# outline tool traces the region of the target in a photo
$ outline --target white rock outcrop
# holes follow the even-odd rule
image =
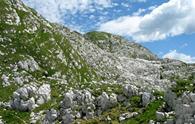
[[[64,98],[62,102],[61,103],[60,116],[63,121],[63,122],[68,124],[72,122],[75,118],[81,118],[85,117],[89,119],[89,118],[93,118],[95,115],[95,108],[96,110],[95,101],[95,97],[87,90],[75,90],[73,91],[71,90],[64,94]]]
[[[51,90],[50,89],[50,85],[48,84],[43,84],[42,86],[38,87],[35,85],[26,85],[20,88],[14,92],[12,98],[10,102],[11,107],[14,109],[15,109],[22,111],[30,111],[35,108],[39,105],[43,104],[49,101],[50,99]]]
[[[98,97],[97,98],[97,106],[98,106],[100,110],[104,111],[116,105],[117,103],[117,95],[113,93],[109,96],[106,92],[104,92]]]

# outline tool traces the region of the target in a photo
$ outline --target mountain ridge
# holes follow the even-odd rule
[[[67,28],[61,25],[48,22],[34,10],[26,6],[19,0],[1,0],[0,3],[0,33],[0,64],[0,107],[0,123],[54,123],[63,123],[67,124],[75,122],[80,122],[87,123],[88,120],[100,122],[97,118],[106,116],[105,112],[111,111],[110,115],[112,120],[118,123],[124,120],[138,115],[142,115],[141,109],[146,108],[148,104],[157,103],[159,104],[163,102],[161,92],[164,92],[173,85],[176,85],[175,78],[187,79],[191,77],[195,68],[193,65],[187,64],[179,61],[166,59],[160,60],[157,56],[153,54],[146,48],[136,43],[128,41],[119,36],[103,32],[89,32],[84,35]],[[111,115],[112,111],[121,111],[116,115]],[[129,111],[130,107],[136,110]],[[128,117],[122,115],[126,112]],[[105,123],[111,119],[106,118]]]

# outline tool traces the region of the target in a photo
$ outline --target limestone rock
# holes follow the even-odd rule
[[[56,120],[58,116],[58,112],[54,109],[50,109],[52,110],[47,110],[45,117],[43,121],[43,124],[55,124],[55,120]]]
[[[158,112],[157,110],[156,115],[158,121],[163,121],[165,118],[165,113],[161,112]]]
[[[15,109],[22,111],[29,111],[37,107],[37,106],[45,103],[49,100],[50,100],[50,95],[51,91],[50,89],[50,85],[46,84],[44,84],[38,88],[36,85],[26,85],[20,88],[14,92],[12,98],[10,102],[12,108]]]
[[[44,84],[38,89],[37,93],[38,99],[37,97],[37,102],[35,102],[39,105],[43,104],[49,101],[51,98],[50,93],[51,95],[51,89],[49,84]]]
[[[130,97],[134,95],[138,95],[138,88],[136,86],[127,84],[127,85],[124,86],[123,90],[124,94],[128,97]]]
[[[195,102],[195,93],[190,93],[189,95],[192,101]]]
[[[100,109],[104,111],[110,108],[111,107],[115,106],[117,103],[117,95],[113,93],[109,96],[106,92],[103,92],[97,99],[97,104],[100,108]]]
[[[143,92],[142,97],[142,105],[145,106],[146,106],[151,102],[152,98],[152,94],[151,93]]]

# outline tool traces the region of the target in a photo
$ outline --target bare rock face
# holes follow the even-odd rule
[[[50,89],[50,85],[46,84],[41,85],[43,86],[38,87],[35,85],[26,85],[21,88],[20,88],[14,92],[12,98],[10,102],[12,108],[15,109],[22,111],[30,111],[42,104],[43,104],[49,101],[50,99],[50,94],[51,90]]]

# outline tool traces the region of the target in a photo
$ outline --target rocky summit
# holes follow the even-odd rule
[[[53,124],[57,123],[68,124],[74,123],[83,124],[104,123],[147,124],[153,124],[157,123],[172,124],[195,123],[195,65],[184,63],[180,61],[167,59],[161,59],[142,46],[132,41],[129,41],[119,36],[104,32],[89,32],[84,35],[58,24],[51,23],[47,21],[34,10],[26,6],[19,0],[0,0],[0,82],[0,124]]]

